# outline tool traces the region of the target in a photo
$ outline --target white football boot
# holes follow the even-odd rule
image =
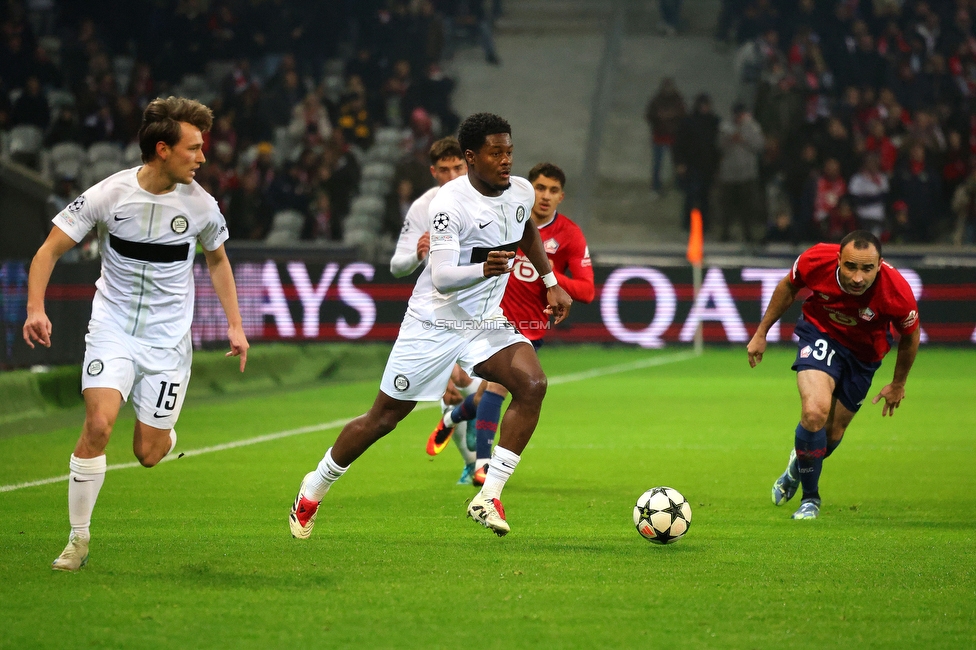
[[[486,499],[480,491],[472,500],[469,505],[467,511],[468,517],[472,518],[477,522],[491,530],[500,537],[505,535],[510,531],[510,527],[505,518],[505,514],[504,509],[499,499],[495,498],[491,499]]]
[[[53,561],[52,566],[52,570],[75,572],[79,570],[88,563],[89,555],[89,538],[80,537],[72,533],[69,537],[69,541],[60,556]]]

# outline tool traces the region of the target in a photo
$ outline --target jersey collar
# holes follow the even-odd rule
[[[540,230],[549,226],[555,222],[559,215],[559,213],[555,212],[553,216],[550,220],[543,224],[536,227]]]

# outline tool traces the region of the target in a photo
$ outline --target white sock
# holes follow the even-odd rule
[[[470,423],[464,422],[457,425],[452,434],[452,438],[462,456],[466,466],[476,461],[476,452],[469,450],[466,442],[467,432],[466,430]]]
[[[79,537],[90,538],[90,529],[91,515],[99,492],[104,480],[106,469],[106,458],[104,454],[92,459],[86,459],[78,458],[72,453],[69,463],[68,510],[72,534]]]
[[[454,421],[451,416],[455,407],[451,407],[448,411],[445,412],[442,421],[445,427],[455,427],[458,423]]]
[[[169,435],[171,442],[170,448],[167,452],[167,456],[172,452],[176,445],[177,441],[177,435],[174,429],[170,429]]]
[[[465,397],[476,392],[478,388],[484,380],[478,377],[472,377],[469,385],[465,387],[458,387],[459,392]]]
[[[349,467],[341,467],[333,460],[330,447],[314,472],[310,473],[306,478],[303,495],[309,500],[317,502],[321,501],[330,488],[332,484],[346,472]]]
[[[499,498],[506,482],[514,471],[520,459],[520,456],[496,444],[491,458],[484,485],[481,490],[481,494],[487,499]]]

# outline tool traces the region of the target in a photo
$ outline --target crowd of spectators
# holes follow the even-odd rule
[[[274,213],[293,209],[305,216],[302,239],[342,239],[343,221],[359,188],[362,160],[380,127],[409,129],[394,185],[397,195],[419,196],[429,185],[425,148],[433,139],[454,131],[459,121],[450,104],[454,82],[442,72],[442,64],[463,37],[482,43],[488,63],[498,63],[488,22],[495,4],[487,0],[319,0],[159,0],[152,2],[41,0],[4,0],[0,6],[0,131],[27,124],[42,130],[45,149],[70,141],[87,148],[104,141],[132,150],[144,108],[153,97],[184,93],[206,102],[214,111],[215,123],[205,142],[206,163],[196,178],[217,199],[236,238],[260,240],[268,233]],[[84,189],[81,175],[63,171],[56,174],[54,203]]]
[[[715,211],[709,203],[710,191],[715,185],[720,219],[713,220],[713,232],[728,241],[734,220],[744,241],[837,241],[854,227],[870,230],[886,241],[901,243],[947,242],[976,244],[976,0],[723,0],[718,37],[735,41],[734,67],[740,90],[730,118],[720,122],[707,95],[697,97],[691,110],[674,118],[673,99],[663,103],[658,97],[676,91],[664,84],[647,109],[654,142],[672,148],[677,183],[685,193],[685,221],[691,207],[700,207],[707,221]],[[667,120],[656,110],[667,105]]]

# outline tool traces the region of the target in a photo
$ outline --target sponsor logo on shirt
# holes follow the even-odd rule
[[[67,208],[70,212],[75,213],[79,212],[85,204],[85,200],[86,200],[84,195],[81,195],[73,201]]]
[[[430,241],[431,245],[439,243],[445,243],[452,242],[454,238],[449,234],[435,234],[430,236]]]
[[[182,234],[186,232],[188,228],[188,221],[186,217],[181,215],[173,218],[171,222],[171,228],[174,232],[178,234]]]
[[[800,357],[806,359],[804,358],[808,358],[812,353],[812,349],[811,346],[806,346],[800,350]]]
[[[436,214],[432,221],[433,227],[436,232],[446,232],[450,223],[450,216],[446,213],[442,212],[437,214]]]
[[[858,325],[858,322],[856,318],[850,315],[837,310],[824,307],[825,311],[827,311],[830,319],[841,325],[852,327]]]
[[[866,321],[870,321],[874,318],[876,314],[868,307],[859,310],[859,317]]]
[[[544,242],[544,248],[545,252],[549,255],[555,254],[559,247],[559,243],[557,242],[555,238],[550,238]]]
[[[902,327],[906,328],[910,327],[916,323],[918,319],[918,314],[916,310],[911,310],[906,318],[902,322]]]
[[[66,211],[62,211],[59,216],[67,225],[71,226],[75,226],[76,222],[74,218],[70,213]]]

